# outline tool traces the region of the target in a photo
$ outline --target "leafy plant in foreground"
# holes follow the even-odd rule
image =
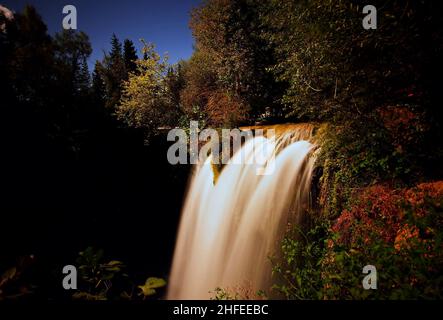
[[[81,286],[81,291],[74,293],[73,298],[75,299],[98,300],[108,300],[108,294],[113,285],[113,280],[117,277],[129,277],[122,270],[125,266],[121,261],[113,260],[105,262],[104,259],[104,252],[100,249],[96,250],[90,246],[83,251],[79,253],[79,256],[76,262],[79,267],[80,282]]]

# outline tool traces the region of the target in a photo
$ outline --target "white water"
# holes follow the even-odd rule
[[[209,159],[197,168],[192,179],[183,210],[168,289],[167,299],[208,299],[214,295],[212,292],[218,287],[226,289],[248,286],[250,291],[265,290],[270,288],[272,266],[269,257],[278,253],[279,243],[289,219],[295,223],[309,204],[309,191],[314,158],[309,156],[313,148],[311,143],[302,139],[310,139],[313,127],[299,126],[287,130],[274,141],[263,137],[255,137],[244,144],[222,171],[215,185],[213,183],[213,173]],[[271,175],[257,175],[256,166],[249,164],[236,164],[242,151],[247,160],[266,147],[275,151],[275,168]],[[268,152],[267,157],[274,155]]]

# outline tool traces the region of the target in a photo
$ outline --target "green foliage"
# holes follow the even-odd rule
[[[442,225],[443,221],[443,185],[441,181],[435,183],[423,184],[408,190],[395,190],[379,187],[371,188],[358,197],[353,197],[349,210],[344,210],[337,220],[316,219],[306,234],[296,227],[282,241],[282,261],[274,264],[274,272],[280,279],[273,288],[289,299],[441,299],[443,279],[440,273],[443,263],[441,248],[443,241]],[[377,268],[377,290],[364,290],[362,286],[363,277],[362,268],[369,263]]]
[[[318,142],[322,147],[316,162],[323,168],[323,174],[320,181],[321,189],[320,202],[326,214],[334,216],[341,212],[345,208],[353,190],[384,181],[401,185],[408,185],[425,178],[425,169],[430,160],[438,155],[426,151],[426,136],[429,130],[421,108],[401,105],[379,108],[366,114],[361,115],[350,121],[327,125],[318,136]],[[437,153],[439,148],[435,146]]]
[[[106,92],[105,83],[100,71],[101,67],[100,62],[96,61],[92,76],[92,93],[94,104],[101,106],[104,106],[104,104],[106,97]]]
[[[58,76],[57,75],[57,80],[64,84],[60,89],[64,97],[69,100],[67,97],[75,97],[81,95],[88,95],[90,84],[90,77],[87,64],[87,60],[92,52],[91,45],[89,41],[89,37],[83,32],[78,32],[71,30],[64,30],[60,33],[55,34],[53,42],[55,57],[55,65]]]
[[[204,2],[201,6],[193,10],[190,25],[196,40],[196,50],[190,61],[189,71],[190,87],[185,89],[185,105],[192,106],[190,95],[201,93],[200,99],[193,99],[196,105],[207,112],[210,123],[217,125],[236,125],[252,117],[257,117],[267,111],[275,109],[276,97],[281,90],[267,70],[275,60],[271,48],[261,36],[263,28],[259,20],[261,13],[261,6],[259,2],[246,0],[236,1],[213,0]],[[203,66],[205,77],[211,80],[202,82],[198,81],[201,76],[192,75]],[[227,110],[228,112],[214,112],[217,110]],[[216,103],[220,98],[224,103]],[[228,119],[232,115],[236,115],[233,119]],[[230,101],[225,97],[229,97]]]
[[[124,40],[123,49],[123,53],[125,68],[128,73],[133,72],[136,70],[136,65],[135,61],[138,59],[136,50],[134,44],[131,40],[127,39]]]
[[[415,102],[428,103],[429,90],[424,77],[428,76],[423,68],[422,60],[437,62],[437,56],[429,51],[422,45],[424,39],[433,43],[429,36],[442,39],[443,34],[437,30],[438,19],[428,20],[433,12],[439,11],[440,5],[435,2],[376,1],[371,4],[378,8],[378,28],[374,30],[363,30],[361,23],[363,17],[362,8],[366,3],[359,1],[337,1],[321,0],[309,1],[271,0],[265,2],[267,10],[261,17],[266,28],[264,36],[267,41],[275,46],[277,63],[271,68],[277,78],[288,85],[282,101],[285,105],[284,114],[289,117],[330,120],[338,116],[348,119],[365,114],[376,107],[387,104],[401,104]],[[439,43],[437,51],[443,49]]]
[[[245,285],[240,285],[233,288],[223,288],[217,287],[213,292],[209,292],[212,294],[211,300],[262,300],[267,299],[265,292],[261,290],[257,291],[253,290],[251,285],[247,283],[243,284]]]
[[[144,285],[140,285],[137,287],[141,289],[141,293],[138,295],[143,295],[143,300],[144,298],[152,296],[156,294],[156,289],[158,289],[166,286],[166,282],[164,279],[160,278],[151,277],[146,280],[146,281]]]
[[[205,113],[208,123],[217,126],[229,124],[235,125],[243,121],[287,119],[296,120],[321,120],[340,125],[356,120],[356,124],[377,120],[371,115],[376,108],[392,105],[414,106],[431,111],[436,100],[432,101],[433,89],[429,84],[431,74],[438,75],[431,65],[442,67],[437,54],[443,50],[442,42],[441,21],[427,18],[440,9],[440,5],[435,2],[376,1],[373,5],[379,9],[377,30],[366,30],[361,26],[363,2],[358,0],[348,1],[332,1],[326,0],[304,1],[280,0],[252,1],[208,0],[192,11],[190,26],[196,41],[196,49],[185,72],[186,83],[182,95],[182,104],[186,111],[196,107]],[[222,99],[223,95],[234,98],[236,103],[232,104]],[[213,96],[222,101],[223,105],[210,101]],[[437,39],[439,43],[435,50],[428,50]],[[229,121],[230,114],[239,114],[234,121]],[[214,112],[214,108],[230,112]],[[428,42],[423,47],[423,38]]]
[[[6,136],[23,150],[28,143],[39,152],[59,147],[64,158],[66,150],[78,154],[84,132],[95,132],[103,129],[89,123],[105,117],[92,117],[90,105],[107,106],[106,117],[114,113],[129,126],[145,130],[147,141],[162,128],[179,125],[188,129],[190,120],[198,120],[200,129],[206,126],[234,126],[247,122],[289,119],[329,122],[318,143],[322,147],[317,165],[322,168],[320,204],[324,215],[332,221],[348,212],[352,217],[361,209],[359,219],[351,220],[352,230],[331,230],[326,222],[320,222],[309,231],[293,230],[282,243],[283,259],[273,270],[282,277],[275,289],[290,299],[339,299],[441,297],[441,253],[429,253],[429,242],[441,247],[441,206],[432,199],[422,199],[428,213],[424,219],[417,219],[412,208],[405,210],[406,224],[419,233],[399,252],[394,245],[379,238],[383,231],[371,232],[364,220],[375,213],[351,199],[362,188],[383,182],[403,186],[431,177],[435,179],[442,176],[441,115],[437,107],[441,101],[441,79],[443,46],[442,21],[436,15],[443,10],[439,1],[395,1],[376,0],[372,4],[378,8],[378,29],[370,31],[361,27],[363,1],[294,0],[207,0],[193,11],[190,24],[196,41],[196,49],[190,60],[171,66],[156,53],[152,45],[145,45],[142,59],[138,59],[133,43],[125,39],[123,46],[114,34],[111,40],[112,49],[95,67],[91,82],[86,62],[91,52],[89,40],[84,32],[64,31],[52,37],[48,35],[46,26],[34,8],[29,6],[9,20],[0,14],[0,79]],[[137,286],[133,284],[117,285],[125,276],[122,262],[104,259],[102,251],[89,248],[79,256],[82,290],[74,296],[79,299],[98,300],[114,298],[132,299],[152,297],[165,282],[151,277],[140,287],[140,296],[134,293]],[[16,266],[6,270],[0,281],[0,299],[33,290],[23,282],[20,268]],[[380,272],[380,289],[376,291],[361,290],[361,267],[373,262]],[[217,289],[217,299],[238,299],[238,290]],[[341,239],[348,232],[357,237],[352,244]],[[383,216],[371,224],[380,229],[384,222]]]
[[[322,222],[311,229],[305,234],[300,228],[294,227],[283,240],[281,244],[282,256],[282,262],[274,261],[273,274],[282,277],[273,287],[273,290],[281,294],[287,299],[323,299],[323,287],[321,263],[326,251],[325,242],[328,234],[327,231],[329,227],[327,222]]]
[[[2,252],[0,260],[0,300],[17,298],[34,299],[61,298],[52,294],[60,288],[58,263],[54,280],[47,272],[54,269],[54,262],[48,252],[56,252],[51,246],[44,248],[32,241],[47,223],[59,224],[54,217],[66,212],[65,202],[61,200],[58,210],[49,204],[49,198],[39,196],[45,194],[56,194],[63,188],[63,194],[69,198],[79,196],[82,202],[92,189],[80,191],[75,186],[82,178],[93,179],[88,173],[91,164],[112,155],[123,155],[114,157],[102,169],[113,179],[120,181],[112,161],[133,161],[145,148],[139,143],[137,130],[120,130],[122,125],[113,120],[113,109],[105,109],[104,105],[113,106],[123,79],[127,78],[127,68],[124,62],[129,63],[134,57],[133,45],[125,40],[125,51],[115,36],[112,41],[112,49],[100,64],[96,62],[92,82],[86,62],[92,51],[88,36],[80,31],[66,30],[52,36],[48,34],[46,26],[34,7],[26,6],[23,12],[14,13],[13,19],[5,19],[0,9],[0,83],[2,89],[2,123],[3,151],[9,172],[4,172],[4,183],[9,184],[13,181],[40,181],[43,176],[48,182],[35,189],[24,190],[21,196],[27,198],[29,190],[33,190],[33,196],[42,199],[42,205],[51,213],[44,219],[35,219],[29,210],[17,207],[15,212],[4,216],[4,225],[10,227],[2,230]],[[87,248],[79,258],[79,292],[73,297],[91,300],[114,299],[138,299],[138,280],[129,279],[125,274],[126,269],[122,262],[106,258],[101,251]],[[19,259],[14,265],[11,255],[24,251],[33,250],[37,246],[40,253],[37,268],[28,268],[28,262],[34,258]],[[3,208],[8,208],[17,196],[16,191],[13,187],[8,192]],[[21,234],[21,239],[5,251],[9,239],[17,235]],[[111,194],[103,182],[103,187],[100,194]],[[101,196],[97,194],[89,199],[96,202]],[[27,166],[22,166],[24,159],[31,159]],[[158,289],[154,299],[163,293]],[[171,75],[169,83],[177,82]],[[124,144],[131,144],[128,150]]]
[[[122,86],[123,81],[127,78],[127,72],[124,59],[122,50],[122,46],[119,40],[115,34],[113,34],[111,40],[111,51],[105,55],[101,64],[101,74],[104,80],[106,88],[107,97],[106,102],[106,106],[109,108],[115,108],[119,101],[121,96]]]
[[[79,286],[81,290],[73,294],[73,299],[102,300],[107,300],[109,297],[109,290],[111,289],[113,280],[117,277],[128,277],[123,271],[125,266],[122,262],[115,260],[104,262],[104,254],[103,250],[96,250],[92,247],[88,247],[83,251],[79,253],[79,256],[76,262],[78,266],[79,274]]]
[[[174,69],[168,68],[167,57],[161,58],[154,48],[153,44],[145,44],[143,51],[145,58],[141,60],[136,60],[137,70],[135,73],[131,73],[128,80],[123,85],[123,93],[119,104],[116,111],[118,118],[124,121],[130,126],[145,129],[147,140],[152,136],[158,133],[159,127],[163,126],[172,125],[178,117],[177,97],[170,86],[175,84],[177,80],[173,77]]]
[[[159,289],[166,287],[166,282],[163,278],[149,277],[143,285],[135,285],[133,281],[125,271],[126,267],[121,261],[114,260],[106,261],[103,250],[89,247],[80,253],[76,262],[79,267],[79,290],[74,293],[71,298],[81,300],[137,300],[149,298],[158,298],[159,294]]]
[[[225,289],[217,287],[217,289],[216,287],[213,293],[214,297],[210,299],[214,300],[239,300],[238,297],[238,295],[232,296],[231,293],[227,292]]]

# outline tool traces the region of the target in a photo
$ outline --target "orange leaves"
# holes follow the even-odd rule
[[[406,223],[399,229],[395,238],[394,244],[395,250],[399,251],[404,248],[411,248],[411,240],[417,240],[419,236],[419,229],[415,226],[410,226],[410,225]]]
[[[228,123],[238,123],[246,119],[247,112],[247,108],[242,101],[238,98],[225,92],[219,90],[212,93],[209,97],[206,109],[214,125],[222,125]]]
[[[192,116],[193,111],[197,106],[200,111],[204,113],[208,123],[213,126],[219,126],[237,124],[245,120],[248,112],[246,104],[236,95],[228,90],[218,87],[216,80],[216,75],[213,62],[207,52],[202,51],[198,51],[191,59],[185,69],[185,79],[187,84],[185,88],[181,93],[180,98],[184,111]]]
[[[375,232],[384,240],[390,242],[395,236],[395,231],[398,227],[399,220],[402,215],[399,204],[402,198],[397,191],[393,190],[386,186],[377,185],[369,188],[362,192],[357,198],[356,202],[350,210],[346,210],[341,214],[333,228],[333,232],[338,232],[341,236],[342,241],[347,242],[358,242],[361,238],[366,243],[370,241],[367,234]]]
[[[424,217],[426,214],[426,209],[424,206],[426,197],[428,197],[435,200],[434,204],[441,208],[443,204],[442,205],[443,185],[443,181],[438,181],[436,182],[419,184],[416,188],[410,189],[405,192],[405,200],[414,208],[414,212],[417,217]]]
[[[441,208],[443,197],[443,181],[423,183],[409,189],[395,189],[388,186],[378,185],[367,188],[356,196],[356,200],[349,210],[344,210],[331,229],[339,235],[339,243],[357,245],[362,243],[367,244],[379,239],[391,244],[398,250],[405,248],[411,248],[411,242],[426,244],[429,250],[432,243],[429,239],[435,234],[431,227],[421,231],[418,226],[410,222],[411,219],[418,224],[423,222],[431,210],[430,206],[436,206]],[[407,210],[411,213],[413,217],[407,217]]]

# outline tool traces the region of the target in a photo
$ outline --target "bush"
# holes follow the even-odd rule
[[[320,267],[321,262],[326,253],[326,236],[329,228],[326,223],[319,223],[305,234],[300,228],[294,227],[283,240],[281,246],[283,257],[282,262],[274,264],[273,275],[280,275],[281,281],[273,286],[273,290],[282,295],[287,299],[323,299],[323,290],[322,271]]]
[[[386,186],[373,186],[355,194],[349,208],[343,212],[328,228],[324,223],[318,224],[308,232],[305,238],[302,233],[289,234],[282,243],[284,265],[277,265],[274,270],[283,278],[283,284],[274,287],[290,299],[441,299],[443,290],[443,278],[440,273],[443,268],[443,253],[441,249],[443,242],[443,181],[420,184],[413,188],[405,189],[397,189]],[[363,277],[362,270],[364,266],[369,264],[377,267],[378,277],[378,290],[364,290],[361,283]]]

